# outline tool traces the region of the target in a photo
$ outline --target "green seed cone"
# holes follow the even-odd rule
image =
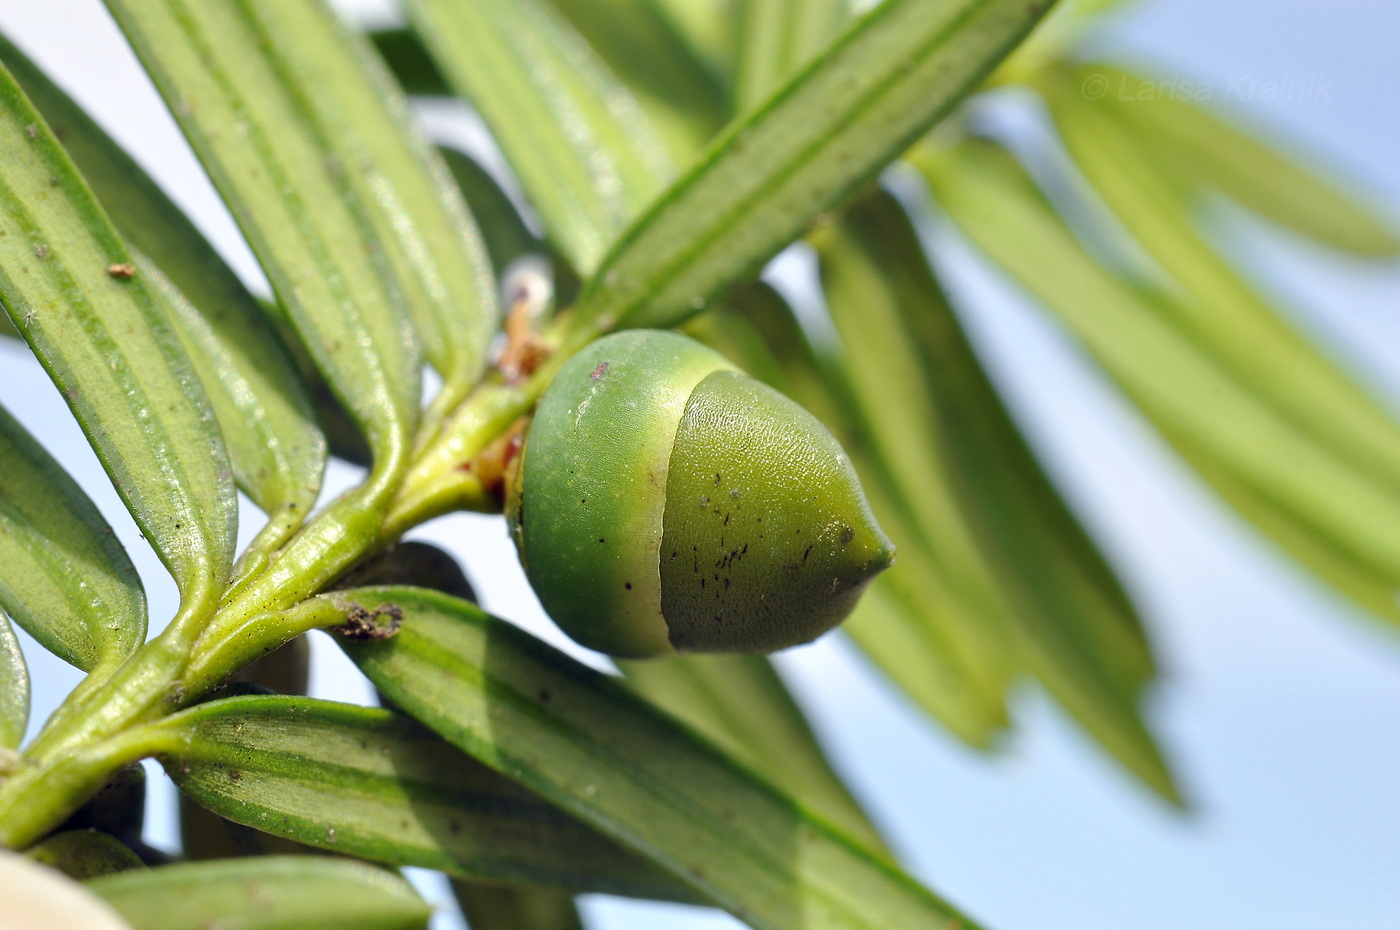
[[[690,397],[676,435],[668,477],[661,558],[662,608],[673,647],[686,652],[768,652],[813,640],[849,615],[866,584],[893,562],[893,546],[877,526],[852,467],[838,443],[818,420],[784,395],[737,372],[715,372],[700,383]]]
[[[892,546],[878,529],[845,454],[819,421],[782,395],[737,372],[723,358],[685,337],[653,331],[628,331],[595,342],[564,365],[536,412],[506,512],[528,576],[546,611],[564,631],[583,645],[619,657],[640,658],[682,651],[763,653],[810,641],[845,618],[867,582],[892,561]]]

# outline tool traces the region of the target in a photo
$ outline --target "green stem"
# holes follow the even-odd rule
[[[25,848],[40,839],[79,807],[119,769],[154,753],[158,749],[159,735],[148,727],[125,731],[112,738],[64,754],[47,765],[25,767],[3,784],[0,794],[0,848]]]
[[[313,626],[336,622],[334,609],[289,610],[324,589],[363,558],[391,544],[403,531],[440,512],[446,504],[486,506],[486,492],[454,478],[458,463],[476,456],[531,407],[552,375],[552,367],[521,386],[483,384],[463,402],[410,469],[398,454],[375,470],[364,485],[333,503],[303,526],[280,551],[257,558],[211,616],[204,596],[105,678],[77,688],[23,756],[23,765],[0,784],[0,846],[24,846],[44,836],[97,790],[116,769],[152,749],[136,735],[150,730],[149,726],[201,698],[249,662]]]

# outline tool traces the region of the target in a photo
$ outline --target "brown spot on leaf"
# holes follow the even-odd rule
[[[108,266],[106,270],[109,275],[114,278],[127,279],[134,277],[136,270],[135,266],[129,263],[113,263]]]
[[[351,602],[347,614],[345,624],[332,628],[347,639],[359,641],[384,640],[396,635],[402,624],[403,610],[394,604],[383,604],[371,610],[355,602]]]

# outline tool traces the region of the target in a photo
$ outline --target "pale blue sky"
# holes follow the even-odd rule
[[[1395,927],[1400,909],[1400,804],[1400,637],[1361,616],[1295,570],[1212,500],[1043,317],[949,242],[946,274],[969,312],[968,322],[1033,437],[1105,545],[1150,619],[1168,672],[1152,714],[1197,806],[1190,818],[1172,814],[1121,777],[1046,701],[1029,692],[1017,702],[1023,726],[1009,748],[992,760],[973,756],[930,727],[836,639],[784,655],[780,661],[849,775],[916,875],[977,917],[999,930],[1210,930]],[[1112,29],[1104,44],[1149,55],[1165,76],[1207,82],[1224,106],[1244,107],[1355,179],[1392,218],[1400,216],[1400,69],[1393,60],[1400,8],[1386,0],[1332,4],[1143,0]],[[245,274],[257,272],[180,139],[91,0],[0,0],[0,25],[48,65],[162,179]],[[1394,407],[1400,397],[1400,273],[1329,256],[1235,218],[1231,249],[1268,275],[1272,289],[1305,326],[1361,368]],[[0,346],[0,401],[48,443],[92,491],[139,564],[159,622],[172,607],[172,588],[111,492],[55,391],[34,387],[38,367],[13,347]],[[498,523],[460,516],[434,525],[422,534],[456,546],[483,589],[487,606],[560,644],[523,585]],[[592,899],[586,905],[597,929],[737,927],[730,919],[688,909]],[[38,714],[76,680],[76,674],[30,645]],[[351,698],[363,693],[328,649],[316,669],[323,694]],[[1290,82],[1313,88],[1278,99],[1264,88]]]

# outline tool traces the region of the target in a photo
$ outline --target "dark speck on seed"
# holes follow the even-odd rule
[[[605,539],[603,538],[599,538],[598,541],[600,544],[605,542]]]
[[[849,526],[843,526],[840,538],[840,542],[843,544],[848,544],[853,540],[854,534],[854,530]]]
[[[633,586],[630,582],[626,582],[624,586],[626,590],[631,590]]]
[[[591,381],[598,381],[607,371],[609,367],[609,363],[605,361],[599,364],[590,374],[589,377]]]

